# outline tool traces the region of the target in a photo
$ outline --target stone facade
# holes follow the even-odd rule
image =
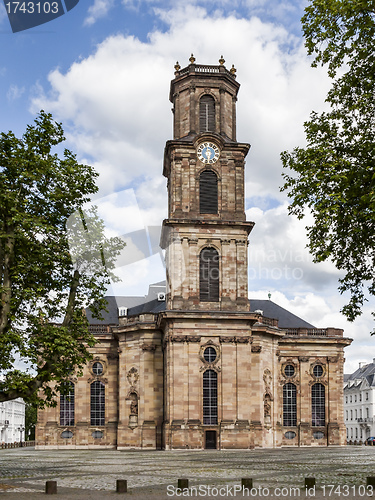
[[[174,139],[166,143],[163,174],[168,178],[169,214],[163,225],[161,245],[166,251],[167,271],[166,301],[161,309],[157,299],[139,307],[129,308],[127,316],[120,316],[116,325],[97,333],[100,342],[93,352],[93,360],[80,378],[71,380],[74,387],[74,415],[58,407],[41,411],[37,431],[37,447],[105,447],[121,449],[200,449],[204,448],[247,449],[258,447],[341,445],[346,441],[343,411],[343,350],[350,342],[338,328],[317,329],[269,301],[264,301],[269,314],[254,309],[248,299],[248,273],[247,252],[248,236],[255,223],[246,221],[244,201],[245,158],[251,146],[236,141],[236,104],[239,87],[234,68],[228,71],[221,60],[218,66],[198,66],[192,56],[188,66],[182,70],[177,63],[170,94],[174,117]],[[93,401],[96,397],[104,413],[101,418]],[[93,396],[94,385],[102,396]],[[201,205],[205,195],[207,204]]]

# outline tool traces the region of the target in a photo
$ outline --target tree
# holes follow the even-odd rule
[[[283,166],[292,170],[292,174],[284,174],[285,183],[282,189],[287,190],[292,201],[288,211],[302,220],[308,207],[311,212],[315,223],[308,227],[308,245],[315,262],[331,259],[338,269],[343,270],[343,276],[339,281],[339,291],[350,293],[349,302],[341,310],[350,322],[360,315],[367,295],[375,296],[375,100],[375,4],[373,0],[311,0],[302,19],[302,24],[308,55],[315,55],[311,66],[328,65],[328,75],[332,78],[332,86],[326,98],[330,110],[320,113],[312,112],[309,120],[304,124],[307,146],[281,153]]]
[[[116,257],[124,245],[119,238],[105,239],[104,227],[94,208],[85,211],[81,208],[97,190],[95,180],[98,174],[90,166],[78,164],[74,154],[65,148],[62,159],[53,150],[65,140],[61,124],[54,122],[51,115],[41,111],[33,125],[29,126],[20,140],[12,132],[0,134],[0,385],[0,402],[22,396],[27,402],[40,405],[53,404],[55,396],[74,372],[80,372],[90,357],[89,349],[96,343],[89,331],[84,309],[88,306],[96,318],[100,318],[100,310],[105,308],[104,295]]]

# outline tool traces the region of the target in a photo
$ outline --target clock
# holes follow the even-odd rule
[[[197,152],[198,159],[203,163],[206,164],[212,164],[216,162],[219,158],[220,154],[220,150],[216,144],[212,142],[203,142],[198,145]]]

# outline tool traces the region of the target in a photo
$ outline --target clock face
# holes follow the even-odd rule
[[[200,143],[197,149],[197,154],[198,158],[202,163],[207,164],[212,164],[216,162],[219,158],[220,154],[220,151],[218,147],[215,143],[209,142],[202,142],[204,143]]]

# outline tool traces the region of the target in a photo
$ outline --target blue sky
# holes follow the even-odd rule
[[[54,118],[62,122],[67,136],[67,147],[76,152],[80,161],[92,164],[100,172],[99,183],[100,191],[95,200],[107,224],[109,234],[122,234],[140,230],[146,226],[158,226],[167,215],[166,181],[162,176],[162,160],[165,141],[172,138],[172,119],[169,86],[177,59],[183,68],[193,51],[197,63],[216,64],[222,54],[229,69],[234,63],[241,88],[237,105],[238,140],[252,144],[246,167],[246,206],[248,219],[257,223],[250,237],[249,255],[249,297],[266,299],[270,291],[274,301],[319,327],[333,326],[345,329],[345,335],[356,339],[346,353],[348,372],[356,370],[358,361],[371,361],[374,356],[374,339],[368,335],[372,327],[371,304],[366,305],[363,315],[353,324],[347,323],[339,312],[346,300],[337,293],[338,273],[330,263],[313,264],[306,249],[305,222],[287,216],[287,196],[278,189],[282,185],[280,152],[304,144],[303,124],[311,111],[324,109],[324,99],[330,84],[324,68],[311,69],[302,40],[300,21],[306,2],[302,0],[177,1],[151,0],[80,0],[77,6],[60,18],[35,28],[12,34],[4,7],[0,4],[0,131],[12,130],[19,136],[41,108],[53,113]],[[128,241],[127,252],[140,259],[135,265],[118,267],[118,274],[124,280],[112,289],[112,293],[142,295],[146,293],[148,283],[164,279],[164,269],[158,255],[143,259],[141,250]]]

